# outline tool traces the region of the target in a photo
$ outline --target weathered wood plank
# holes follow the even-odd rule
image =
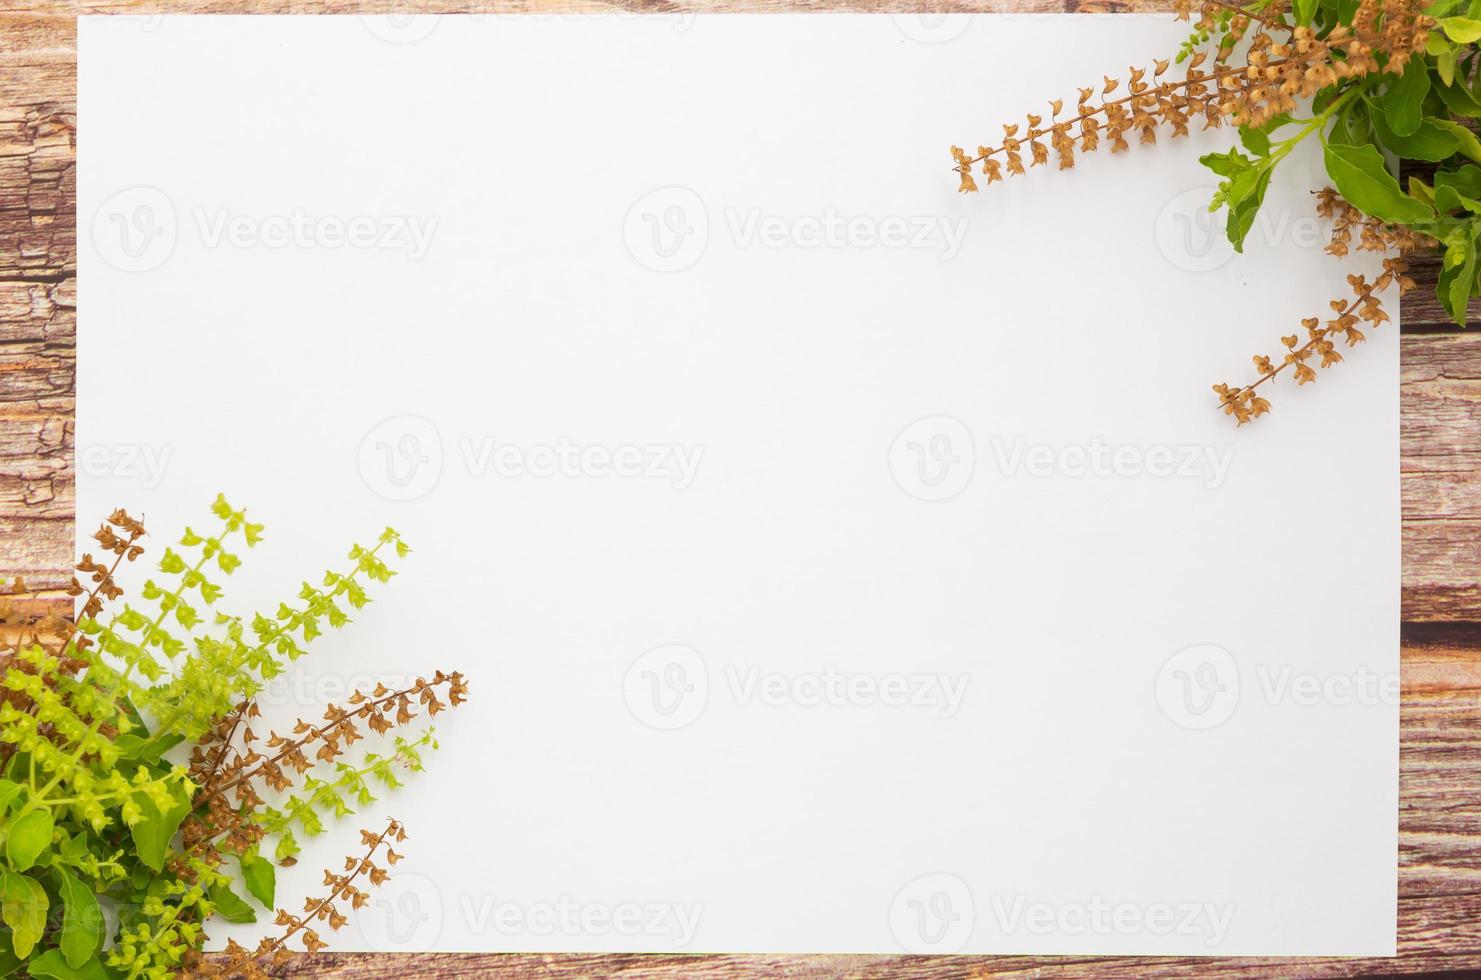
[[[1401,353],[1401,477],[1403,492],[1403,599],[1406,620],[1481,620],[1481,332],[1462,334],[1410,334],[1403,338]]]
[[[1319,978],[1415,975],[1481,969],[1481,956],[1442,954],[1374,960],[1330,959],[1244,959],[1194,960],[1167,958],[1108,958],[1068,957],[1054,960],[1026,957],[811,956],[734,955],[697,957],[614,955],[569,956],[545,954],[468,955],[436,954],[377,957],[326,953],[295,964],[286,976],[365,980],[395,976],[407,980],[445,980],[474,976],[497,977],[507,980],[580,978],[621,976],[625,980],[727,980],[764,975],[806,980],[889,980],[976,980],[980,978],[1173,978],[1206,977],[1233,980],[1244,978]]]

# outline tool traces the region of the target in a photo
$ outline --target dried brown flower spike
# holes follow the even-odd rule
[[[322,898],[306,897],[302,916],[281,908],[276,911],[275,924],[286,929],[278,937],[263,938],[251,952],[234,940],[230,940],[224,953],[217,957],[195,956],[184,974],[190,977],[224,977],[267,978],[270,970],[284,965],[294,956],[288,945],[296,936],[307,953],[317,953],[328,946],[313,925],[325,922],[333,932],[348,923],[348,917],[340,909],[345,902],[354,911],[369,903],[369,893],[358,884],[366,880],[372,888],[381,886],[390,878],[389,872],[375,861],[383,847],[382,861],[393,867],[403,857],[390,846],[408,839],[403,824],[392,818],[380,833],[361,829],[361,841],[366,850],[359,856],[346,856],[341,873],[325,868],[323,883],[330,891]]]
[[[1364,275],[1351,274],[1346,278],[1354,295],[1350,300],[1334,299],[1330,305],[1334,315],[1323,324],[1317,316],[1302,320],[1305,341],[1297,334],[1281,337],[1286,352],[1278,364],[1265,354],[1252,357],[1258,379],[1241,387],[1219,384],[1212,386],[1225,412],[1241,425],[1269,412],[1271,404],[1255,390],[1289,368],[1298,386],[1317,381],[1317,368],[1326,369],[1344,360],[1334,341],[1343,340],[1350,349],[1367,339],[1360,322],[1374,328],[1391,319],[1383,308],[1379,294],[1396,284],[1400,297],[1416,286],[1406,274],[1405,255],[1434,243],[1406,228],[1388,226],[1364,216],[1328,187],[1318,193],[1317,214],[1333,219],[1334,229],[1326,251],[1336,257],[1348,254],[1354,224],[1361,229],[1357,251],[1394,252],[1383,260],[1382,272],[1370,283]]]

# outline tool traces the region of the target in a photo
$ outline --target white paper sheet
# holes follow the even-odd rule
[[[1238,432],[1217,410],[1210,383],[1247,379],[1251,362],[1375,263],[1327,258],[1308,192],[1324,182],[1310,147],[1284,164],[1244,256],[1225,247],[1198,154],[1227,147],[1228,132],[1042,169],[971,198],[957,195],[946,147],[993,141],[1002,122],[1175,49],[1186,31],[1169,17],[682,16],[82,18],[80,27],[78,508],[83,527],[118,504],[145,515],[161,547],[221,490],[268,524],[268,538],[230,582],[226,609],[269,609],[389,522],[417,549],[350,629],[326,637],[263,701],[279,725],[368,680],[456,667],[471,676],[475,700],[444,721],[428,773],[311,846],[278,885],[290,908],[386,813],[412,832],[398,875],[336,940],[343,949],[1302,954],[1392,954],[1395,928],[1399,538],[1397,327],[1384,327],[1313,387],[1273,386],[1274,415]]]

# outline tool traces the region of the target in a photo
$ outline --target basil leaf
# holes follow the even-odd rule
[[[1424,119],[1414,133],[1407,136],[1399,136],[1388,129],[1383,115],[1373,116],[1372,122],[1383,145],[1400,157],[1431,162],[1441,162],[1456,153],[1462,148],[1458,136],[1437,119]]]
[[[1266,133],[1258,129],[1253,129],[1243,126],[1239,126],[1239,135],[1242,145],[1251,152],[1259,156],[1268,156],[1270,152],[1270,139]]]
[[[1350,203],[1365,213],[1390,223],[1411,224],[1433,218],[1432,209],[1404,194],[1394,177],[1389,173],[1379,152],[1371,145],[1353,147],[1328,143],[1323,149],[1326,169],[1341,195]]]
[[[182,797],[177,789],[177,794],[170,807],[164,811],[159,810],[150,798],[143,794],[134,794],[144,816],[129,829],[141,862],[154,871],[162,871],[165,854],[179,826],[190,810],[190,800],[188,796]]]
[[[1219,176],[1230,177],[1253,167],[1254,161],[1232,148],[1225,153],[1209,153],[1199,158],[1200,163]]]
[[[264,907],[271,910],[274,906],[275,892],[275,868],[271,862],[256,854],[242,855],[239,859],[244,881],[248,892]]]
[[[1481,203],[1475,199],[1461,194],[1454,188],[1450,186],[1441,186],[1434,195],[1434,206],[1436,210],[1442,213],[1464,210],[1472,213],[1481,214]]]
[[[50,810],[43,807],[29,811],[11,824],[5,844],[5,854],[11,865],[18,871],[25,871],[33,865],[44,850],[50,846],[52,840],[53,820]]]
[[[1453,85],[1457,63],[1457,53],[1455,48],[1449,48],[1436,56],[1435,66],[1437,74],[1445,86]]]
[[[44,933],[49,902],[45,889],[34,879],[0,865],[0,918],[10,927],[12,944],[15,954],[25,960]]]
[[[1261,205],[1270,181],[1272,169],[1266,168],[1259,171],[1251,189],[1238,201],[1230,201],[1228,218],[1226,222],[1226,235],[1236,251],[1242,253],[1243,245]]]
[[[93,890],[65,868],[58,866],[53,869],[58,881],[58,891],[63,907],[63,919],[60,933],[59,948],[68,966],[76,968],[81,966],[102,948],[104,937],[104,922],[100,906]]]
[[[1373,137],[1373,125],[1366,103],[1359,101],[1351,104],[1339,114],[1328,137],[1329,141],[1346,145],[1359,146],[1370,142]]]
[[[1438,20],[1438,25],[1447,37],[1451,40],[1461,44],[1471,44],[1481,39],[1481,21],[1463,17],[1445,17]]]
[[[209,888],[209,897],[215,908],[215,913],[230,922],[239,924],[256,922],[256,912],[239,896],[225,885],[219,884]]]
[[[7,977],[18,970],[23,963],[20,957],[16,956],[12,948],[11,931],[7,928],[0,926],[0,978]]]
[[[31,976],[51,980],[115,980],[116,974],[101,964],[95,956],[76,966],[67,963],[62,954],[57,949],[49,949],[27,963],[27,969]]]
[[[1425,125],[1442,129],[1451,135],[1457,143],[1458,151],[1474,161],[1481,162],[1481,140],[1468,128],[1451,120],[1439,119],[1425,120]],[[1432,159],[1427,157],[1422,157],[1418,159]]]
[[[1438,277],[1437,294],[1442,306],[1459,326],[1465,326],[1467,304],[1474,287],[1477,257],[1474,242],[1467,236],[1449,242],[1443,265]]]
[[[1471,197],[1481,199],[1481,168],[1468,163],[1453,171],[1440,171],[1435,174],[1434,183],[1436,187],[1454,187],[1459,193]]]
[[[1468,118],[1474,118],[1481,117],[1481,103],[1462,85],[1440,85],[1433,90],[1438,93],[1445,105],[1453,114]]]
[[[1408,136],[1417,130],[1423,118],[1423,103],[1430,90],[1429,72],[1425,61],[1421,58],[1411,58],[1407,64],[1403,75],[1390,84],[1383,100],[1384,117],[1390,129],[1399,136]]]
[[[0,779],[0,818],[5,815],[13,801],[19,798],[24,786],[20,783],[5,779]]]

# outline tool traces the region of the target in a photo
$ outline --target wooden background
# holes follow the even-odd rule
[[[1403,672],[1399,862],[1399,959],[1337,960],[956,957],[762,956],[323,955],[298,961],[296,976],[450,978],[476,973],[515,976],[731,977],[759,972],[796,977],[885,976],[933,978],[994,975],[1338,976],[1481,971],[1481,622],[1481,323],[1468,335],[1446,324],[1433,299],[1434,263],[1419,268],[1421,288],[1404,303],[1402,328]],[[403,5],[345,0],[176,1],[168,4],[118,0],[48,3],[37,0],[0,0],[0,576],[24,575],[35,586],[58,587],[73,556],[76,257],[75,172],[75,16],[79,13],[233,12],[631,11],[960,10],[1106,11],[1168,8],[1168,4],[1077,3],[1072,0],[910,3],[863,0],[630,0],[624,2],[512,0],[482,7],[448,0]],[[1289,326],[1272,324],[1271,337]]]

